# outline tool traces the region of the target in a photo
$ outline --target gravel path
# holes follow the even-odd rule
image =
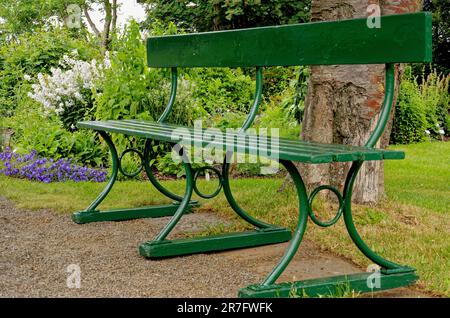
[[[153,261],[147,260],[138,255],[137,246],[155,236],[168,219],[149,219],[121,222],[96,223],[84,225],[76,225],[71,221],[69,216],[47,211],[27,211],[18,209],[10,202],[0,197],[0,297],[235,297],[239,288],[260,282],[271,269],[284,251],[285,244],[214,254],[204,254]],[[321,252],[312,242],[305,241],[302,245],[301,250],[282,277],[286,279],[298,279],[361,271],[356,266],[343,259]],[[187,215],[177,227],[177,231],[199,231],[204,225],[224,221],[211,214],[202,213]],[[67,287],[67,267],[72,264],[79,265],[81,270],[81,289],[71,289]],[[396,297],[412,296],[425,297],[429,295],[414,289],[400,289],[380,295]]]

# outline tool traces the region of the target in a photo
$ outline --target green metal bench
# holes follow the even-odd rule
[[[362,292],[374,290],[367,282],[374,273],[364,273],[280,284],[275,283],[295,254],[303,237],[309,216],[316,225],[326,227],[335,224],[342,215],[350,237],[363,254],[382,268],[379,275],[381,285],[377,290],[393,288],[413,284],[418,278],[413,268],[394,263],[383,258],[370,249],[358,234],[352,218],[351,203],[352,192],[356,176],[365,160],[404,159],[404,152],[376,149],[375,147],[386,126],[393,103],[394,83],[394,63],[431,61],[431,16],[427,12],[381,17],[381,28],[368,29],[365,19],[361,19],[259,28],[220,32],[154,37],[148,38],[148,66],[158,68],[172,68],[172,89],[168,106],[157,122],[149,122],[134,120],[79,122],[78,127],[98,131],[110,148],[112,159],[112,176],[105,189],[85,211],[74,213],[73,220],[78,223],[124,220],[172,216],[171,220],[153,240],[139,246],[140,255],[152,259],[257,246],[291,241],[283,257],[263,282],[240,290],[239,296],[246,297],[288,296],[293,290],[313,296],[336,292],[342,284],[348,284],[349,288]],[[386,64],[385,98],[378,121],[372,134],[364,147],[331,144],[329,145],[269,137],[266,143],[259,142],[258,138],[246,132],[252,124],[260,106],[263,82],[263,67],[272,66],[317,65],[334,65],[339,64]],[[299,217],[297,226],[293,234],[289,230],[257,220],[245,211],[236,201],[230,187],[229,176],[230,164],[228,160],[224,160],[222,171],[212,168],[219,177],[219,189],[212,195],[204,195],[197,190],[196,183],[199,171],[194,171],[188,160],[183,161],[186,177],[186,190],[183,196],[176,195],[165,188],[154,176],[150,165],[152,141],[163,141],[184,146],[183,133],[192,136],[190,142],[202,147],[213,146],[227,152],[227,158],[234,153],[262,153],[279,160],[293,178],[299,200]],[[206,129],[198,136],[192,128],[175,126],[165,122],[175,101],[177,90],[177,70],[181,67],[256,67],[256,91],[253,105],[247,119],[240,130],[226,135],[227,138],[216,138]],[[104,200],[115,183],[118,173],[122,171],[121,160],[110,137],[111,133],[128,135],[144,138],[146,143],[143,153],[138,153],[142,160],[142,166],[152,184],[163,194],[176,202],[168,205],[106,211],[98,211],[97,207]],[[256,228],[252,231],[188,239],[168,240],[167,237],[185,213],[189,212],[199,204],[191,199],[194,192],[205,198],[212,198],[222,189],[233,211]],[[311,163],[353,162],[342,193],[331,186],[323,185],[308,194],[299,172],[293,162]],[[317,193],[325,189],[333,191],[339,199],[339,207],[336,217],[327,222],[319,221],[312,212],[311,203]],[[179,155],[184,158],[187,154],[180,147]]]

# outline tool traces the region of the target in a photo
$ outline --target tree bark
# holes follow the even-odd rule
[[[107,0],[104,0],[104,6],[105,16],[103,32],[101,41],[102,45],[102,51],[105,52],[109,46],[110,41],[111,27],[113,18],[111,1]]]
[[[86,3],[83,7],[84,12],[86,19],[88,23],[95,35],[99,38],[101,37],[101,33],[100,32],[93,21],[89,13],[89,9]]]
[[[111,33],[114,34],[116,33],[117,25],[118,11],[118,7],[117,0],[113,0],[112,3],[112,22]]]
[[[117,27],[118,9],[118,5],[117,0],[103,0],[103,10],[105,15],[104,22],[103,30],[101,32],[92,19],[89,13],[90,6],[87,2],[83,7],[84,14],[89,25],[98,39],[101,50],[104,54],[108,50],[111,43],[111,37],[115,34]]]
[[[301,138],[306,141],[343,144],[363,146],[368,139],[378,119],[384,95],[384,65],[345,65],[341,66],[312,66],[307,97],[305,103],[305,112]],[[387,0],[383,1],[373,0],[312,0],[311,21],[324,21],[368,17],[367,9],[369,5],[374,4],[380,5],[382,15],[412,12],[418,9],[418,0]],[[359,203],[375,203],[384,197],[384,169],[382,161],[369,161],[364,164],[356,181],[353,200]],[[325,184],[329,184],[342,189],[350,163],[333,163],[317,165],[300,165],[299,168],[309,189]],[[388,145],[390,132],[392,124],[392,116],[387,129],[377,146],[383,148]],[[396,96],[402,67],[397,67],[396,90]]]

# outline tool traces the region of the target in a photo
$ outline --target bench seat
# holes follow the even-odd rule
[[[259,154],[266,157],[308,163],[348,162],[362,160],[404,159],[404,152],[369,148],[337,144],[325,144],[308,142],[283,138],[278,138],[278,144],[274,138],[264,136],[258,148],[258,140],[257,136],[247,133],[231,133],[220,135],[214,135],[213,131],[202,128],[203,134],[194,133],[194,128],[162,123],[137,120],[126,120],[112,121],[86,121],[78,123],[78,127],[113,133],[117,133],[161,141],[183,144],[182,139],[179,132],[188,132],[194,145],[202,143],[202,147],[209,145],[215,147],[224,151],[233,149],[235,152],[244,153]]]

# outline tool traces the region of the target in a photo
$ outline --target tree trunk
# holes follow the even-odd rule
[[[113,22],[112,5],[109,0],[104,0],[104,7],[105,15],[103,32],[101,40],[102,49],[103,53],[108,49],[111,38],[110,39],[112,20]]]
[[[117,0],[103,0],[103,10],[105,15],[104,20],[104,26],[102,31],[100,32],[99,28],[95,24],[91,17],[89,12],[90,8],[88,3],[85,3],[83,7],[84,14],[89,25],[98,39],[101,50],[103,54],[109,50],[112,39],[112,37],[116,32],[117,26],[118,10],[118,6]]]
[[[342,66],[312,66],[307,98],[305,102],[305,113],[302,131],[302,139],[306,141],[343,144],[363,146],[368,139],[378,119],[384,95],[384,65],[346,65]],[[372,0],[312,0],[311,21],[324,21],[368,17],[367,9],[370,4],[380,4],[382,15],[410,12],[418,10],[418,0],[388,0],[384,1]],[[369,161],[364,164],[356,181],[353,199],[359,203],[375,203],[384,197],[384,170],[382,161]],[[350,163],[334,163],[317,165],[300,165],[300,170],[309,189],[325,184],[329,184],[342,189]],[[387,129],[377,146],[383,148],[388,145],[390,132],[392,124],[392,115]],[[402,68],[397,66],[395,98],[397,96],[398,86]]]
[[[112,3],[112,20],[111,33],[114,35],[116,33],[117,27],[118,9],[118,5],[117,0],[113,0]]]

